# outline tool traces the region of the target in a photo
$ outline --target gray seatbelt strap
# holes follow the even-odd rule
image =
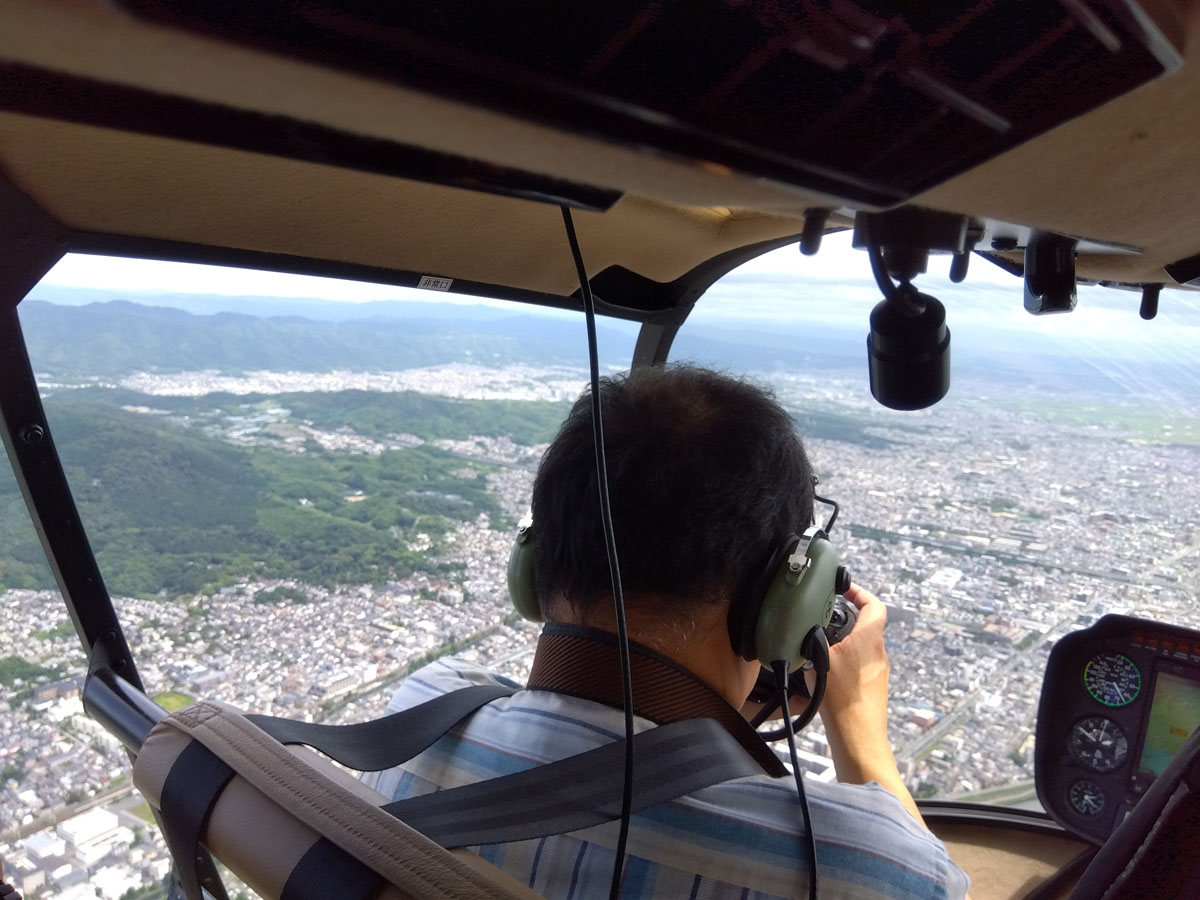
[[[624,741],[617,741],[584,753],[508,775],[386,804],[383,809],[444,847],[453,848],[515,841],[578,830],[619,818],[624,772]],[[464,717],[493,699],[512,694],[514,689],[498,685],[478,685],[456,691],[382,719],[356,725],[324,726],[265,716],[246,717],[281,743],[303,743],[356,770],[375,771],[399,765],[426,749]],[[725,728],[712,719],[700,718],[666,724],[635,735],[634,813],[723,781],[763,773],[763,768]]]
[[[625,741],[618,741],[578,755],[513,774],[395,802],[381,808],[447,849],[518,841],[574,831],[620,818]],[[661,726],[634,736],[635,766],[632,811],[636,813],[719,782],[762,773],[762,768],[722,726],[710,719],[691,719]],[[305,854],[295,871],[321,871],[332,881],[353,876],[362,865],[322,838]],[[281,900],[313,900],[326,896],[305,879],[292,877]]]
[[[624,775],[625,741],[617,741],[584,753],[516,773],[387,804],[382,809],[446,849],[519,841],[575,831],[619,819]],[[476,686],[445,695],[384,719],[352,726],[318,726],[261,716],[247,717],[281,743],[303,743],[354,768],[373,770],[396,765],[421,752],[473,710],[513,690],[499,686]],[[634,736],[633,813],[639,812],[720,782],[763,773],[763,767],[719,722],[703,717],[665,724]],[[320,838],[298,863],[280,900],[305,900],[323,896],[327,882],[347,884],[366,873],[358,860],[342,852],[328,838]],[[321,879],[304,875],[313,872],[322,873]],[[362,888],[372,890],[370,878]]]
[[[283,744],[305,744],[344,765],[359,771],[378,771],[400,765],[426,749],[465,717],[493,700],[513,694],[517,688],[497,684],[469,686],[437,697],[415,707],[369,722],[338,726],[300,722],[271,716],[247,715],[246,719]]]
[[[518,841],[574,831],[620,818],[625,741],[618,741],[584,753],[513,774],[395,802],[381,808],[447,849]],[[635,766],[632,811],[636,813],[719,782],[762,773],[762,767],[722,726],[710,719],[691,719],[661,726],[634,736]],[[338,850],[327,838],[320,838],[297,865],[280,900],[323,900],[326,895],[316,880],[296,876],[301,872],[322,872],[321,883],[348,883],[360,874],[361,863]]]
[[[574,831],[620,818],[624,763],[624,741],[617,741],[587,752],[516,773],[387,804],[382,808],[447,849],[523,840]],[[634,736],[635,765],[632,810],[637,812],[724,781],[764,773],[760,764],[719,724],[710,719],[692,719],[660,726]]]

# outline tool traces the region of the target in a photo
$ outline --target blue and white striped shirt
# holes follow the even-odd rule
[[[809,851],[794,781],[761,775],[732,780],[635,814],[630,824],[623,897],[761,899],[807,897]],[[878,785],[857,786],[811,782],[805,784],[817,843],[820,900],[922,900],[963,897],[968,878],[949,859],[941,842],[911,817],[894,796]],[[604,705],[548,691],[525,690],[492,702],[404,766],[364,777],[378,792],[397,800],[495,777],[581,753],[624,737],[623,712]],[[551,899],[607,897],[619,825],[614,822],[570,834],[470,849]],[[410,676],[389,703],[389,713],[405,709],[468,685],[503,681],[473,664],[446,657]],[[655,726],[651,721],[636,718],[638,732]]]

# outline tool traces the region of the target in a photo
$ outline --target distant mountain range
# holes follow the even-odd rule
[[[309,319],[293,315],[268,317],[227,312],[199,316],[180,309],[150,306],[119,300],[72,307],[26,299],[20,307],[23,328],[35,370],[53,376],[115,375],[139,371],[188,371],[212,369],[233,372],[257,370],[332,371],[384,371],[471,361],[486,365],[534,364],[586,366],[583,320],[549,319],[489,308],[428,304],[401,304],[409,314],[402,318],[378,316],[339,321]],[[606,327],[600,333],[605,362],[615,366],[627,365],[634,341],[633,334]]]
[[[470,519],[481,512],[500,515],[482,481],[465,474],[463,460],[426,447],[375,456],[345,456],[313,449],[291,455],[268,446],[232,447],[206,430],[217,407],[227,417],[268,401],[262,395],[152,398],[123,389],[51,390],[46,402],[63,459],[110,585],[117,592],[187,594],[260,569],[319,582],[369,582],[412,570],[420,561],[396,542],[391,526]],[[49,379],[115,378],[146,371],[390,371],[464,361],[485,365],[569,366],[582,372],[587,362],[582,317],[526,309],[413,301],[356,304],[254,297],[233,298],[241,313],[223,309],[232,299],[197,295],[141,295],[98,302],[100,291],[38,288],[39,299],[23,300],[19,311],[36,372]],[[964,314],[952,322],[955,382],[978,378],[988,397],[1001,401],[1006,391],[1036,388],[1049,402],[1110,397],[1116,409],[1196,417],[1200,367],[1169,330],[1133,323],[1138,352],[1112,353],[1112,343],[1064,342],[1069,330],[992,333]],[[810,304],[806,321],[707,319],[699,314],[682,329],[671,355],[738,372],[836,373],[842,380],[830,396],[842,397],[849,373],[866,401],[866,323],[853,315],[814,322]],[[472,403],[424,396],[344,391],[325,394],[273,395],[297,419],[330,430],[347,426],[370,438],[409,430],[428,438],[511,434],[533,443],[547,439],[563,412],[563,403]],[[930,427],[926,419],[884,419],[885,432],[865,406],[833,401],[797,411],[798,425],[806,436],[883,448],[904,439],[904,430]],[[0,588],[51,584],[14,481],[0,476]],[[606,367],[628,367],[637,333],[630,323],[604,321],[600,328],[601,360]],[[167,407],[172,416],[139,415],[130,408]]]
[[[520,364],[586,367],[585,333],[580,315],[523,308],[416,301],[338,302],[318,299],[126,292],[127,299],[112,299],[113,291],[43,285],[19,306],[34,369],[47,376],[113,376],[139,371],[384,371],[465,362],[494,366]],[[1134,312],[1126,341],[1090,339],[1069,329],[1015,331],[964,315],[950,319],[954,378],[982,378],[1001,386],[1008,385],[1134,397],[1148,393],[1189,406],[1200,396],[1200,371],[1192,348],[1170,332],[1136,320]],[[761,317],[708,319],[699,312],[681,330],[672,350],[672,359],[687,359],[737,372],[785,369],[813,374],[826,371],[866,373],[866,322],[845,315],[813,322],[810,305],[807,317],[772,322]],[[635,324],[602,319],[599,328],[601,363],[608,368],[627,368],[637,336]]]
[[[40,284],[29,293],[28,300],[49,302],[56,305],[76,307],[118,300],[124,300],[150,307],[170,307],[202,317],[227,312],[262,318],[277,317],[299,317],[316,321],[343,322],[368,319],[393,318],[454,317],[456,309],[473,320],[502,319],[513,315],[513,309],[475,304],[449,304],[444,302],[411,300],[348,302],[316,298],[190,293],[186,291],[144,290],[124,290]],[[571,313],[561,313],[563,319],[572,317]]]

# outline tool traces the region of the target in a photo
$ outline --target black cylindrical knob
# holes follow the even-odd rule
[[[949,272],[949,278],[954,283],[961,283],[965,280],[968,273],[971,255],[970,251],[966,251],[953,256]]]
[[[852,630],[857,621],[858,613],[857,608],[843,597],[839,596],[836,600],[835,607],[830,622],[825,628],[827,641],[831,646],[843,640]]]
[[[876,306],[870,316],[871,331],[867,340],[871,393],[883,406],[898,410],[913,410],[925,408],[938,402],[948,392],[950,377],[950,334],[945,322],[945,307],[933,297],[917,294],[904,303],[886,300]],[[913,299],[923,302],[914,306]]]
[[[1025,250],[1024,271],[1024,306],[1027,311],[1035,315],[1053,314],[1073,311],[1077,303],[1075,258],[1078,239],[1050,233],[1037,232],[1030,240]]]
[[[1159,300],[1162,288],[1162,284],[1145,284],[1143,288],[1139,313],[1141,318],[1145,320],[1151,320],[1155,318],[1158,312],[1159,304]]]
[[[850,589],[852,581],[850,573],[847,567],[843,566],[838,566],[836,571],[835,586],[835,594],[844,594]]]
[[[801,253],[809,256],[814,255],[819,251],[827,222],[832,210],[827,208],[814,208],[805,211],[804,224],[800,244]]]

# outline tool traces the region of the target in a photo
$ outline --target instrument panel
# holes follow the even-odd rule
[[[1035,748],[1036,787],[1044,809],[1069,831],[1103,843],[1200,723],[1200,631],[1125,616],[1107,615],[1089,628],[1064,636],[1051,652],[1040,698]]]

